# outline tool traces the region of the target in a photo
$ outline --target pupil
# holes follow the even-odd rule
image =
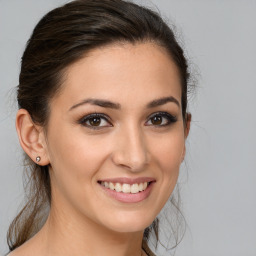
[[[155,116],[154,118],[153,116],[152,123],[152,124],[156,125],[160,125],[162,122],[162,117],[160,116]]]
[[[90,125],[95,126],[99,126],[101,122],[101,119],[98,117],[92,117],[94,118],[90,118],[89,121]]]

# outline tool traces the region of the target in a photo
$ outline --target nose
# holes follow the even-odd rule
[[[112,155],[112,160],[115,165],[123,167],[133,172],[138,172],[143,170],[150,161],[150,157],[143,132],[138,128],[131,127],[126,129],[118,132],[118,134],[115,139],[114,145],[114,149]]]

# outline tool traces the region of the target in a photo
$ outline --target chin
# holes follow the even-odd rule
[[[147,227],[151,225],[155,218],[155,216],[148,216],[150,215],[145,216],[145,214],[140,214],[140,216],[137,212],[137,214],[119,214],[119,216],[112,216],[111,221],[110,219],[107,223],[105,220],[105,226],[114,231],[117,232],[123,233],[138,232],[144,231]]]

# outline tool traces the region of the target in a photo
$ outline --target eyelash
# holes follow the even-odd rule
[[[106,127],[112,127],[111,120],[107,115],[100,113],[95,113],[85,116],[78,121],[78,123],[90,129],[98,130],[103,128]],[[158,128],[165,127],[174,123],[177,121],[177,118],[174,116],[166,112],[157,112],[152,114],[148,117],[146,124],[147,123],[148,123],[150,120],[152,124],[152,119],[155,117],[160,117],[162,122],[163,117],[165,120],[166,118],[166,123],[164,124],[155,124],[157,125],[151,124],[145,126],[153,126]],[[100,124],[102,121],[102,119],[106,121],[109,124],[106,126],[94,126],[90,124],[86,123],[92,119],[94,118],[100,118]]]
[[[166,112],[158,112],[151,114],[149,117],[147,123],[150,120],[152,120],[152,118],[157,117],[165,118],[167,121],[167,123],[158,125],[151,124],[154,126],[158,128],[164,127],[173,124],[171,123],[175,123],[177,120],[178,119],[174,116]]]
[[[98,130],[103,128],[104,127],[110,127],[114,125],[110,124],[111,122],[110,118],[108,118],[105,114],[97,113],[92,113],[94,114],[90,114],[86,116],[79,120],[79,123],[82,125],[91,129]],[[86,122],[91,121],[89,120],[93,118],[100,118],[102,121],[102,119],[106,121],[109,125],[107,126],[93,126],[89,124],[86,124]]]

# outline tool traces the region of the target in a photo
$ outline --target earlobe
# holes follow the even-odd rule
[[[30,115],[27,110],[23,109],[19,109],[17,113],[16,118],[16,128],[18,135],[20,144],[23,149],[26,153],[35,163],[42,165],[48,165],[49,161],[46,152],[45,140],[42,127],[39,126],[35,124],[32,120]],[[40,158],[40,163],[38,162],[39,156]]]

